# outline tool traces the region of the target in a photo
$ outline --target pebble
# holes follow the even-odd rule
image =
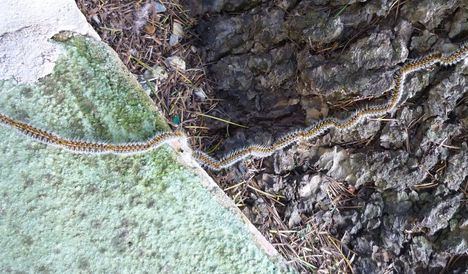
[[[185,61],[181,58],[177,56],[170,56],[172,57],[168,57],[166,60],[170,67],[176,70],[180,70],[185,71],[186,67],[186,65]]]
[[[154,5],[154,6],[156,13],[163,13],[167,10],[165,6],[159,2],[155,2]]]

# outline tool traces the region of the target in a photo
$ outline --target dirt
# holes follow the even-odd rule
[[[404,273],[439,272],[464,273],[468,266],[468,229],[467,192],[468,188],[467,97],[468,66],[464,62],[452,67],[436,67],[412,75],[406,80],[404,100],[397,110],[383,118],[365,122],[349,132],[330,132],[312,143],[295,145],[266,159],[243,162],[227,171],[213,174],[249,218],[270,240],[294,267],[302,272],[317,271],[371,273]],[[266,142],[292,129],[307,126],[324,117],[345,115],[364,102],[385,100],[385,91],[390,87],[395,70],[403,63],[433,51],[447,52],[468,39],[468,4],[463,1],[428,0],[418,1],[372,1],[282,0],[274,1],[220,0],[206,1],[186,0],[184,4],[198,21],[193,30],[198,36],[195,45],[207,66],[208,78],[214,83],[215,97],[222,100],[208,114],[246,126],[238,127],[215,119],[208,123],[210,136],[217,136],[221,144],[208,143],[218,156],[249,143]]]

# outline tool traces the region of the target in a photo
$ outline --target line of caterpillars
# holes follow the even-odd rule
[[[227,168],[238,162],[250,157],[259,158],[267,157],[278,151],[298,142],[311,140],[318,137],[329,129],[346,130],[355,126],[365,119],[380,117],[394,110],[402,98],[404,82],[408,74],[432,67],[437,64],[448,66],[458,63],[468,56],[468,42],[463,44],[456,50],[450,54],[432,53],[414,61],[405,64],[395,73],[392,87],[390,91],[390,97],[386,103],[382,104],[369,105],[357,110],[345,119],[326,118],[307,128],[292,131],[279,138],[271,144],[256,144],[235,150],[218,160],[201,151],[193,151],[192,156],[203,166],[216,171]],[[100,142],[93,142],[67,139],[50,132],[11,118],[4,114],[0,113],[0,123],[17,130],[21,133],[30,137],[39,142],[65,149],[75,153],[98,154],[118,154],[129,155],[147,152],[174,140],[186,140],[187,136],[181,131],[157,133],[147,141],[115,144]]]

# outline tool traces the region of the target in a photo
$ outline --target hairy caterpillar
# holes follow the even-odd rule
[[[386,103],[382,104],[369,105],[359,109],[344,119],[326,118],[305,129],[295,130],[288,133],[279,138],[271,144],[256,144],[232,151],[218,160],[201,151],[193,151],[192,156],[204,167],[214,170],[219,170],[227,168],[249,157],[262,158],[270,156],[277,151],[298,142],[311,140],[318,137],[329,129],[344,130],[352,128],[365,119],[379,117],[394,110],[402,98],[404,82],[408,74],[432,67],[437,64],[448,66],[456,64],[468,56],[468,43],[464,43],[456,50],[449,54],[432,53],[416,60],[405,64],[395,73],[392,87],[390,91],[390,97]],[[134,142],[115,144],[66,139],[53,133],[13,119],[4,114],[0,113],[0,123],[13,129],[40,142],[68,150],[75,153],[100,154],[119,154],[128,155],[142,153],[152,150],[174,140],[186,140],[187,136],[180,131],[158,133],[146,141],[142,142]]]

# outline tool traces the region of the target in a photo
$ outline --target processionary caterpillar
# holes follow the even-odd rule
[[[344,119],[326,118],[307,128],[292,131],[279,138],[271,144],[255,144],[234,150],[218,160],[201,151],[196,150],[192,152],[192,156],[203,166],[212,170],[219,170],[227,168],[249,157],[262,158],[270,156],[277,151],[298,142],[311,140],[318,137],[329,129],[342,130],[350,129],[366,119],[380,117],[396,109],[402,97],[405,79],[411,73],[425,69],[438,64],[445,66],[454,65],[468,56],[468,43],[464,43],[455,51],[446,55],[438,53],[433,53],[411,62],[405,64],[395,73],[389,99],[386,103],[369,105],[359,109]],[[146,141],[115,144],[66,139],[50,132],[11,118],[4,114],[0,113],[0,123],[34,139],[39,142],[65,149],[75,153],[98,154],[121,154],[125,155],[143,153],[154,149],[173,140],[186,140],[187,136],[180,131],[158,133]]]

